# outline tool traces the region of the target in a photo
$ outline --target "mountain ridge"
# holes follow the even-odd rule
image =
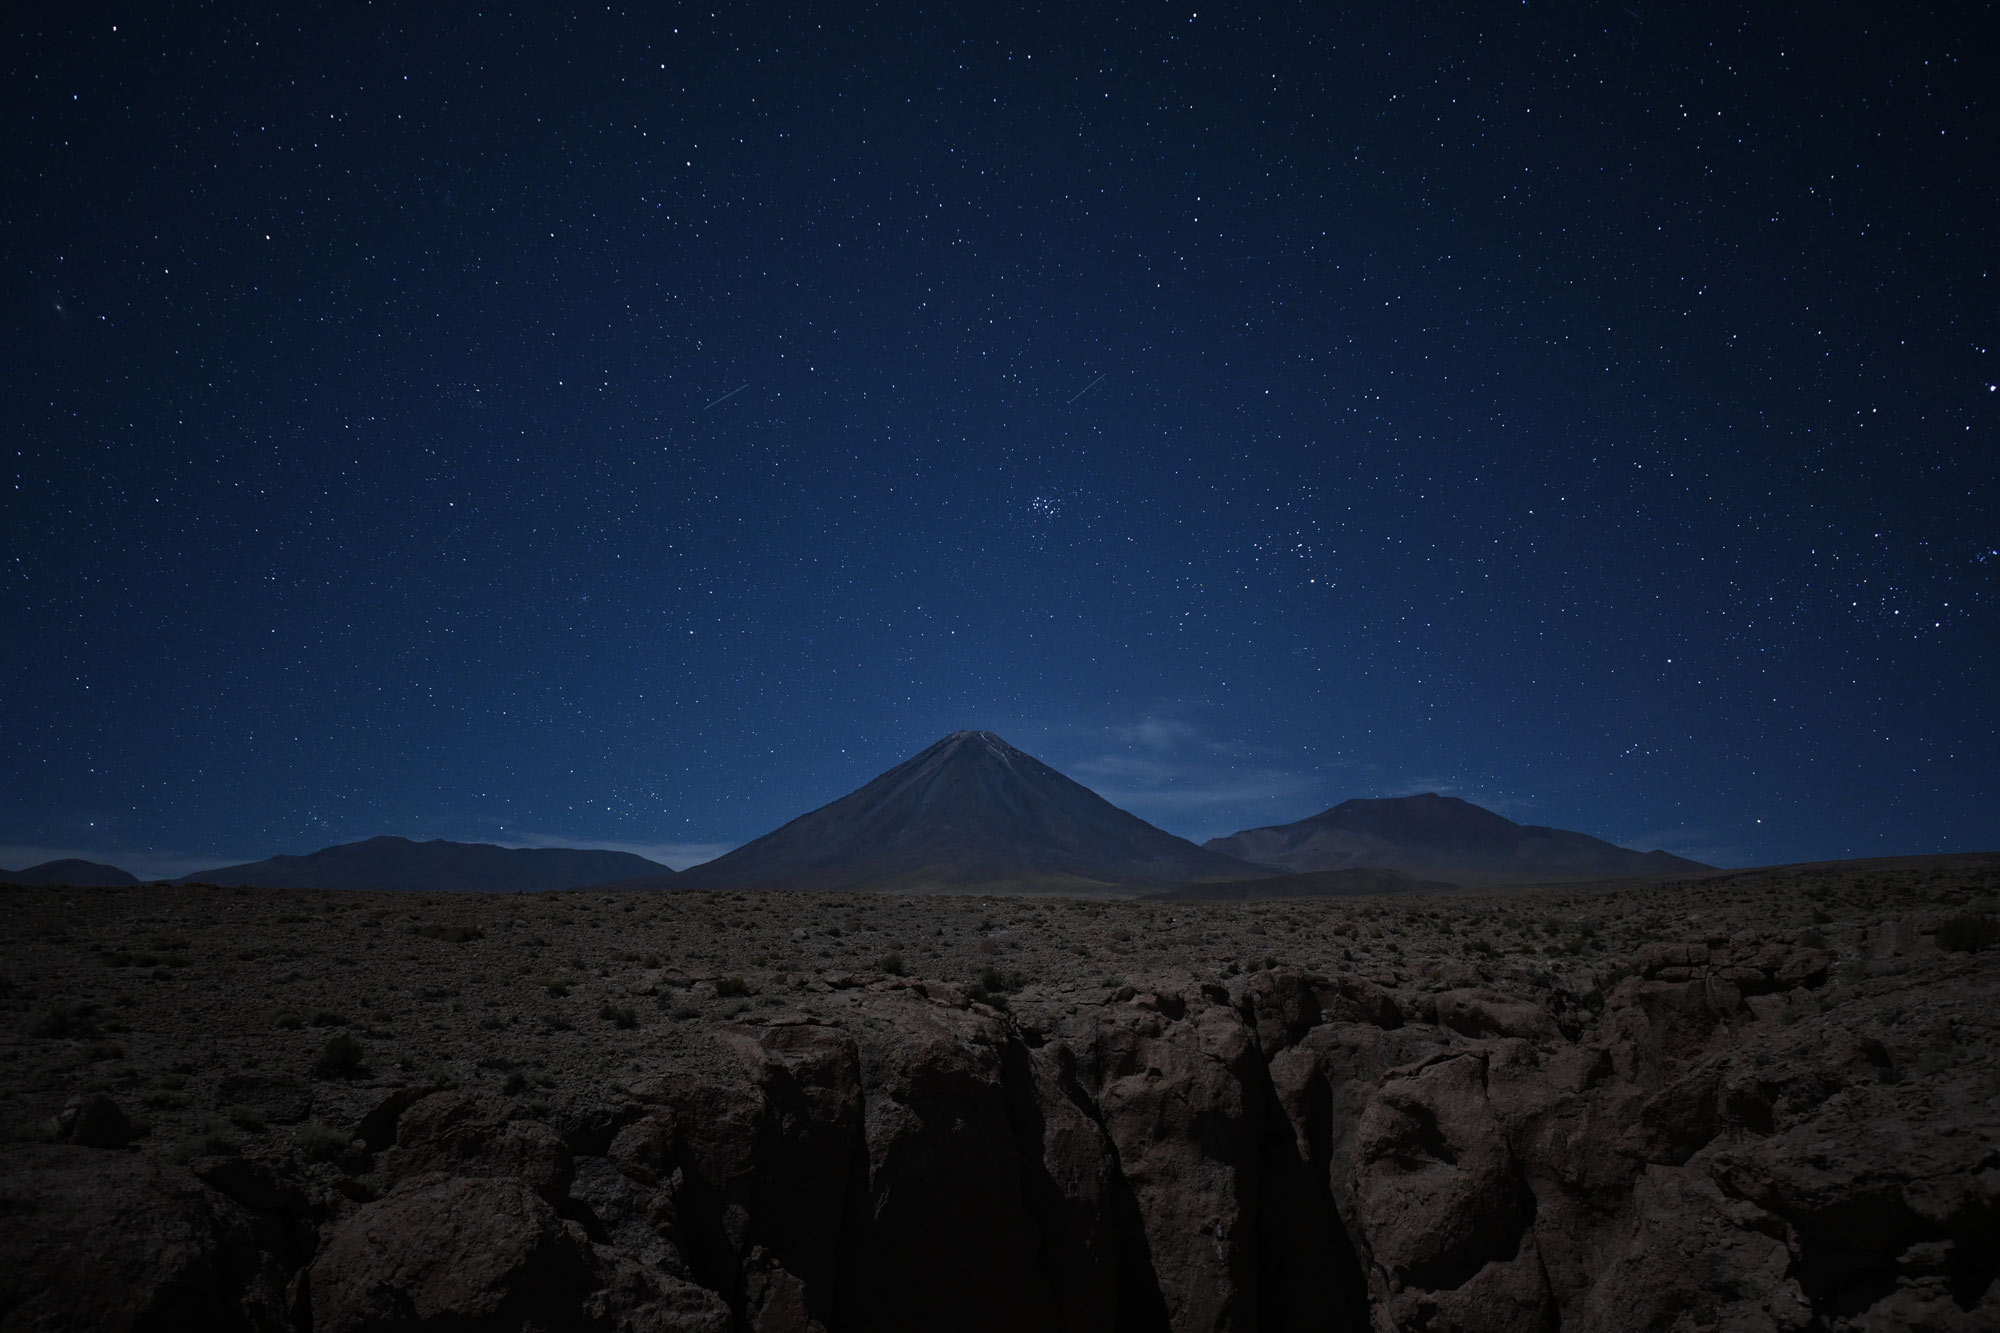
[[[675,874],[669,867],[632,853],[595,849],[559,848],[507,848],[485,843],[462,843],[439,839],[418,842],[388,834],[295,856],[288,855],[194,872],[177,882],[277,888],[385,889],[403,891],[536,891],[581,888],[635,878],[671,882]]]
[[[1586,834],[1545,826],[1520,824],[1469,802],[1432,792],[1403,797],[1353,799],[1293,823],[1244,830],[1203,844],[1207,848],[1294,874],[1352,869],[1395,870],[1424,879],[1470,884],[1521,884],[1576,880],[1660,877],[1712,873],[1715,868],[1659,850],[1639,852]]]
[[[139,878],[117,866],[75,858],[62,858],[30,866],[18,871],[0,870],[0,883],[21,886],[125,887],[142,883]]]

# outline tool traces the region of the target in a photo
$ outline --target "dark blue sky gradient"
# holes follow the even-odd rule
[[[1197,838],[1300,817],[1348,797],[1438,788],[1534,821],[1731,864],[1996,847],[2000,487],[1994,6],[1416,7],[1336,19],[1323,7],[839,5],[577,11],[414,7],[244,17],[241,6],[53,7],[11,20],[0,58],[0,289],[6,297],[0,612],[0,865],[77,852],[158,874],[381,834],[626,846],[685,864],[842,794],[953,728],[990,728],[1170,830]]]

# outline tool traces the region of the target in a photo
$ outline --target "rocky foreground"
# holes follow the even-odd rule
[[[1512,1330],[1992,1329],[2000,1326],[2000,955],[1992,922],[2000,855],[1760,871],[1674,886],[1217,904],[715,893],[423,896],[190,888],[0,889],[0,1330],[24,1329],[1173,1330],[1343,1329]]]

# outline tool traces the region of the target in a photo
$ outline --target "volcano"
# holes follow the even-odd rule
[[[1661,851],[1634,851],[1585,834],[1547,827],[1521,825],[1493,812],[1456,798],[1427,793],[1408,797],[1350,800],[1295,823],[1243,831],[1204,843],[1207,850],[1296,873],[1360,869],[1395,870],[1424,879],[1470,885],[1685,876],[1710,873],[1714,868]]]
[[[600,849],[544,848],[504,848],[496,845],[433,840],[418,842],[395,836],[381,836],[297,856],[275,856],[262,861],[204,870],[183,877],[182,882],[272,888],[527,892],[578,888],[634,879],[671,879],[670,868],[634,854]]]
[[[1082,892],[1154,886],[1200,880],[1239,879],[1267,872],[1160,830],[988,732],[960,730],[851,793],[717,859],[683,871],[675,888],[777,887],[799,889],[989,890]]]

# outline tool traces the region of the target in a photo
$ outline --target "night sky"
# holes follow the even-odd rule
[[[1439,789],[1532,821],[1728,864],[2000,847],[2000,446],[1996,10],[1992,4],[1662,7],[1627,5],[1207,5],[556,7],[379,6],[244,17],[242,5],[45,6],[0,27],[0,288],[5,298],[0,512],[0,866],[75,853],[160,875],[379,834],[627,848],[688,865],[844,793],[955,728],[989,728],[1168,830],[1197,839],[1308,815],[1345,798]]]

